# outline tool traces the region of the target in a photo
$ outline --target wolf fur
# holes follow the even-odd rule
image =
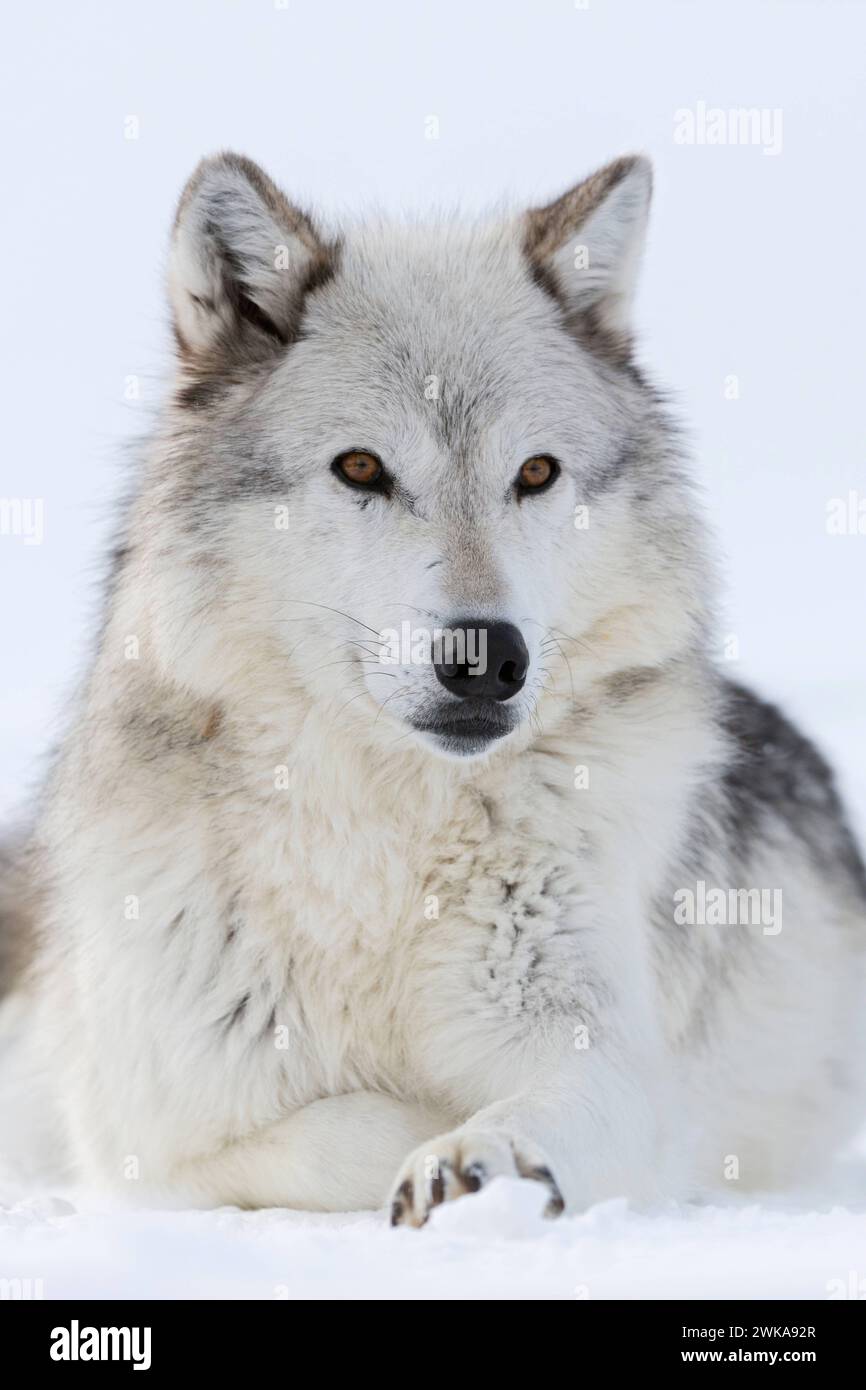
[[[119,546],[98,647],[26,860],[36,956],[14,991],[34,1052],[33,1081],[51,1090],[70,1171],[89,1182],[206,1204],[345,1209],[391,1203],[394,1222],[422,1225],[431,1207],[506,1173],[545,1182],[551,1215],[621,1193],[640,1201],[794,1182],[822,1166],[863,1116],[864,873],[826,764],[778,711],[729,681],[713,664],[713,568],[681,438],[633,358],[629,307],[651,198],[645,159],[622,158],[547,207],[478,224],[367,225],[328,239],[249,160],[225,154],[203,162],[181,197],[168,277],[178,353],[178,383],[147,453]],[[434,730],[445,695],[430,665],[379,660],[383,629],[452,623],[468,614],[517,626],[530,653],[526,687],[508,703],[509,732],[464,756]],[[681,922],[675,904],[699,883],[725,890],[780,890],[780,922]],[[330,463],[349,449],[373,451],[393,479],[388,495],[347,488]],[[514,491],[522,461],[539,453],[559,460],[561,476],[537,498]]]

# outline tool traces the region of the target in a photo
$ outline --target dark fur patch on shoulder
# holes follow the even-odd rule
[[[748,862],[751,847],[771,816],[782,820],[797,834],[817,866],[826,872],[842,869],[861,896],[866,900],[866,870],[848,824],[831,768],[811,742],[773,705],[732,681],[726,684],[720,722],[731,743],[731,759],[723,778],[727,827],[732,846],[744,862]]]

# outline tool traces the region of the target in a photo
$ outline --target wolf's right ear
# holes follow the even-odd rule
[[[333,248],[322,241],[309,218],[291,204],[256,164],[240,155],[225,153],[203,160],[182,193],[173,231],[168,279],[178,350],[186,366],[212,372],[267,357],[293,341],[306,293],[329,277],[333,269]]]

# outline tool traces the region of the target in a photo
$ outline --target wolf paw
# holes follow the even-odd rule
[[[390,1216],[391,1225],[424,1226],[435,1206],[463,1195],[476,1192],[497,1176],[525,1178],[541,1182],[547,1187],[549,1195],[544,1215],[553,1218],[564,1210],[564,1200],[550,1168],[541,1152],[533,1146],[500,1133],[459,1130],[433,1140],[415,1150],[405,1162],[395,1184],[391,1199]]]

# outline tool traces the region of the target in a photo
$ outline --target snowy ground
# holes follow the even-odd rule
[[[866,1294],[866,1156],[837,1176],[838,1200],[804,1193],[800,1200],[746,1202],[732,1197],[724,1206],[671,1208],[648,1215],[630,1211],[624,1201],[605,1202],[583,1215],[547,1223],[538,1215],[547,1195],[535,1184],[500,1179],[484,1192],[439,1209],[423,1231],[390,1230],[383,1213],[322,1217],[276,1210],[248,1213],[229,1208],[213,1212],[121,1212],[77,1196],[29,1198],[0,1207],[0,1278],[40,1280],[43,1297],[311,1299],[573,1299],[642,1298],[821,1299]]]

